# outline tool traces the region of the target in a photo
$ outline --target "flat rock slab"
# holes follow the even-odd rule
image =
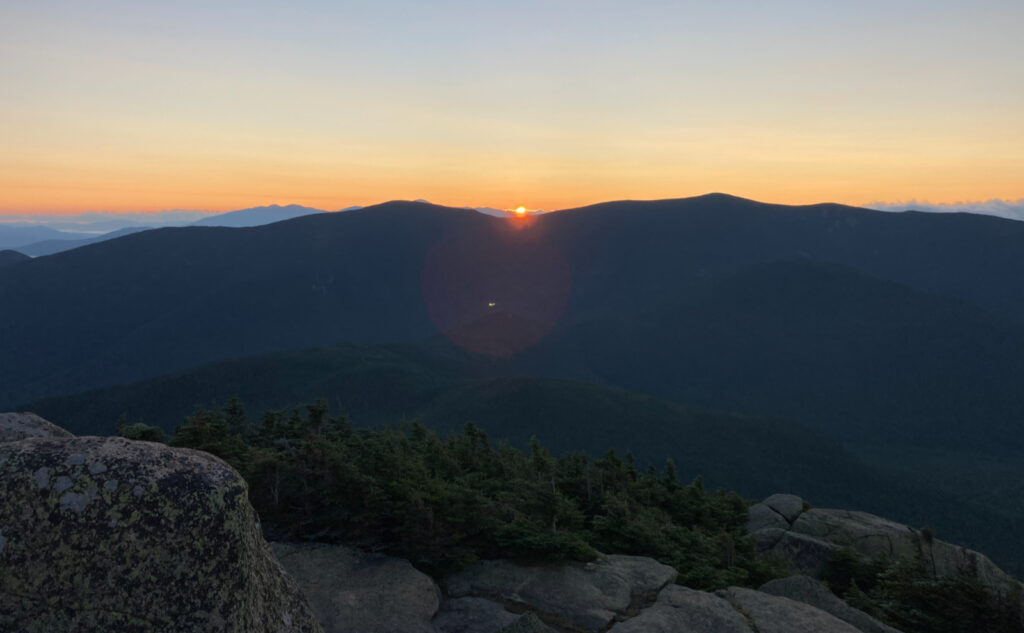
[[[244,480],[231,467],[208,453],[118,438],[25,439],[0,445],[0,630],[24,633],[106,631],[180,631],[278,633],[314,633],[321,630],[299,589],[274,558],[260,533]]]
[[[295,578],[308,600],[325,633],[435,633],[431,621],[440,606],[440,593],[432,579],[412,566],[407,560],[380,555],[362,553],[339,545],[272,543],[270,547],[285,569]]]
[[[670,585],[661,591],[655,604],[643,610],[639,615],[614,625],[608,633],[753,633],[745,617],[725,599],[710,593],[690,589],[676,585]]]
[[[657,592],[676,579],[677,571],[650,558],[612,555],[600,557],[593,563],[570,563],[558,565],[525,566],[502,560],[482,561],[446,579],[444,583],[449,596],[456,598],[470,596],[482,597],[505,603],[514,603],[538,612],[546,621],[564,623],[567,627],[600,632],[618,615],[626,611],[634,600],[647,596],[653,600]]]
[[[865,633],[901,633],[898,630],[881,622],[862,611],[848,605],[825,587],[820,581],[805,575],[796,575],[786,578],[773,580],[759,587],[760,592],[783,597],[807,604],[826,612],[854,626]]]
[[[546,625],[533,613],[529,613],[519,617],[512,623],[500,629],[499,633],[555,633],[555,631]]]
[[[69,438],[74,436],[70,432],[33,413],[27,412],[9,412],[0,414],[0,443],[16,441],[29,438]]]
[[[861,633],[856,627],[812,606],[786,598],[776,596],[745,588],[731,587],[717,593],[744,614],[758,633]]]
[[[494,633],[518,620],[519,616],[506,610],[501,604],[482,598],[467,597],[446,600],[432,622],[437,633]]]

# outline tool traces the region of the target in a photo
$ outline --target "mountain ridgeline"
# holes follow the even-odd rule
[[[25,261],[31,259],[29,256],[18,251],[8,249],[6,250],[0,250],[0,267],[4,267]]]
[[[62,421],[75,432],[110,433],[119,415],[172,430],[197,403],[212,407],[239,395],[252,410],[285,408],[322,397],[357,424],[381,426],[416,417],[445,432],[474,420],[492,436],[522,445],[535,434],[556,451],[618,447],[658,465],[671,456],[681,472],[754,496],[785,488],[827,504],[861,507],[905,521],[937,526],[945,536],[979,547],[1019,574],[1024,508],[1002,501],[1015,493],[1024,445],[1017,428],[1024,417],[1024,223],[968,214],[885,213],[836,205],[782,207],[716,194],[691,199],[609,203],[526,218],[502,218],[421,203],[393,202],[339,214],[315,214],[252,228],[186,227],[148,231],[0,268],[0,407],[28,408]],[[953,464],[975,477],[932,484],[923,465]]]
[[[837,206],[787,207],[713,195],[683,200],[611,203],[530,218],[530,226],[462,210],[400,201],[340,214],[318,214],[255,228],[171,228],[141,233],[40,259],[0,273],[0,305],[19,307],[0,313],[0,357],[20,359],[0,367],[0,402],[14,404],[39,397],[151,377],[223,358],[338,343],[419,341],[442,328],[455,329],[485,316],[489,307],[549,327],[567,327],[587,320],[626,318],[748,267],[788,258],[842,263],[877,278],[969,302],[1013,322],[1024,323],[1024,287],[1015,282],[1024,266],[1024,223],[972,215],[891,214]]]

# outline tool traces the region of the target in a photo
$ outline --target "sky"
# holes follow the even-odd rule
[[[449,205],[559,209],[608,200],[681,197],[719,191],[770,202],[797,204],[830,201],[850,204],[1022,200],[1024,187],[1024,3],[1019,0],[842,2],[650,1],[291,1],[62,2],[0,0],[0,214],[157,211],[168,209],[227,210],[274,203],[333,209],[388,200],[422,198]]]

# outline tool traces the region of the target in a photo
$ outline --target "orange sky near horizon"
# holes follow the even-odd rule
[[[739,0],[727,3],[589,2],[491,4],[444,0],[428,7],[416,2],[303,2],[247,8],[225,1],[156,4],[109,1],[94,7],[42,0],[5,11],[0,26],[0,79],[7,90],[0,104],[0,214],[68,214],[92,211],[148,212],[172,209],[223,211],[269,204],[300,204],[329,210],[416,197],[451,206],[558,209],[612,200],[686,197],[716,191],[768,202],[801,204],[831,201],[855,205],[912,200],[939,202],[1024,199],[1024,46],[1014,27],[1024,22],[1024,6],[1015,1],[810,3],[786,0],[770,5]]]

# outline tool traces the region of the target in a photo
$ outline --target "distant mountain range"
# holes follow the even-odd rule
[[[70,225],[81,230],[55,230],[45,226],[7,226],[0,224],[0,247],[12,248],[33,257],[52,254],[159,227],[140,225],[133,218],[119,221],[104,219],[94,223],[88,222]],[[297,205],[269,205],[216,214],[194,220],[175,212],[170,212],[170,218],[162,226],[219,226],[240,228],[262,225],[326,211]],[[349,207],[341,211],[355,210],[361,207]]]
[[[17,224],[0,225],[0,248],[14,249],[33,257],[48,255],[146,230],[176,226],[209,226],[243,228],[263,225],[313,214],[328,213],[324,210],[292,204],[283,206],[277,204],[206,215],[195,220],[196,213],[172,211],[154,214],[122,214],[111,220],[112,214],[83,214],[77,222],[64,218],[47,216],[47,224],[30,224],[31,218],[27,215]],[[466,209],[498,217],[508,217],[516,215],[515,211],[496,209],[488,207],[476,208],[466,207]],[[361,209],[361,206],[350,206],[337,211],[343,212]],[[535,215],[542,212],[531,210],[528,215]],[[416,202],[428,203],[425,199]]]
[[[621,446],[654,459],[677,454],[724,484],[754,494],[783,487],[835,505],[851,505],[967,533],[968,522],[949,519],[951,498],[986,517],[987,550],[1007,556],[1024,535],[1024,509],[1000,501],[1024,493],[1024,440],[1019,432],[1024,389],[1024,222],[967,214],[886,213],[837,205],[783,206],[715,194],[679,200],[614,202],[522,218],[502,218],[419,202],[393,202],[341,213],[318,213],[245,229],[196,226],[145,231],[0,268],[0,307],[0,343],[0,410],[27,404],[79,431],[108,429],[120,412],[169,427],[192,406],[242,394],[253,407],[278,407],[321,396],[367,425],[419,416],[444,429],[479,420],[495,435],[519,442],[533,432],[555,447]],[[926,463],[942,471],[974,473],[929,487]],[[910,514],[893,511],[901,498]],[[332,351],[293,351],[341,345]]]
[[[281,206],[277,205],[268,205],[213,215],[196,221],[190,224],[196,226],[245,227],[257,226],[313,214],[327,213],[326,211],[318,209],[296,205]],[[349,210],[359,207],[352,207],[342,211]]]
[[[149,227],[129,227],[99,235],[81,238],[72,238],[64,237],[57,239],[44,240],[24,245],[19,247],[20,252],[32,257],[48,255],[88,245],[105,241],[126,235],[151,229]]]
[[[838,263],[870,277],[971,304],[963,309],[992,313],[999,322],[1024,323],[1024,286],[1017,281],[1024,266],[1024,223],[981,216],[880,213],[834,205],[788,207],[714,195],[681,200],[612,203],[532,217],[529,224],[420,203],[394,202],[340,214],[316,214],[244,230],[202,227],[168,228],[142,232],[30,262],[0,273],[0,302],[23,308],[0,315],[0,331],[17,331],[20,336],[0,338],[0,358],[16,358],[33,349],[21,363],[0,365],[0,403],[155,376],[225,357],[346,342],[419,341],[442,330],[454,332],[490,315],[505,314],[544,333],[607,320],[630,321],[698,289],[711,287],[753,266],[786,259]],[[515,327],[501,326],[489,335],[494,343],[519,335]],[[753,303],[744,307],[755,315],[764,307]]]
[[[6,225],[0,223],[0,249],[18,250],[29,244],[48,240],[63,239],[80,239],[90,236],[86,233],[61,231],[43,226]]]

